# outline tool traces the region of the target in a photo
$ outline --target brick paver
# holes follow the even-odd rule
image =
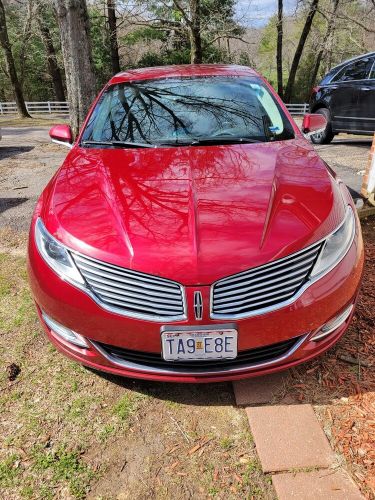
[[[327,439],[316,417],[311,405],[297,405],[279,406],[250,407],[246,409],[257,450],[261,463],[264,472],[286,471],[292,469],[310,467],[329,467],[334,461],[334,456]]]
[[[242,406],[248,406],[262,404],[272,403],[274,398],[282,393],[284,385],[289,376],[289,372],[283,372],[281,373],[277,373],[238,381],[233,383],[234,391],[237,405]]]
[[[272,480],[279,500],[363,500],[364,498],[360,493],[357,487],[346,472],[340,469],[334,471],[327,469],[326,470],[306,472],[277,474],[272,476]]]

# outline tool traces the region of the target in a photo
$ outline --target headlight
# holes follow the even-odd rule
[[[48,232],[40,218],[38,217],[35,228],[35,239],[37,247],[41,255],[47,264],[62,278],[77,284],[81,285],[85,283],[81,275],[75,265],[67,249]]]
[[[322,274],[327,272],[337,265],[344,257],[352,244],[355,232],[355,218],[352,209],[348,205],[344,220],[337,229],[326,238],[323,248],[310,276],[314,278]]]

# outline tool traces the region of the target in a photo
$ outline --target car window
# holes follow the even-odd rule
[[[332,82],[339,82],[355,80],[367,79],[373,63],[373,59],[369,58],[365,58],[357,61],[344,67],[332,80]]]
[[[185,145],[195,140],[206,139],[225,139],[226,143],[240,139],[261,141],[289,139],[295,137],[292,126],[279,104],[259,78],[209,76],[188,78],[169,78],[122,83],[111,86],[106,90],[97,104],[82,135],[82,141],[118,141],[158,145]]]
[[[369,79],[375,79],[375,58],[373,59],[372,60],[372,67],[370,72]]]

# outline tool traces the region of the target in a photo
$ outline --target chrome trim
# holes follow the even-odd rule
[[[80,288],[88,295],[102,308],[108,311],[127,317],[162,323],[167,323],[179,321],[187,319],[187,312],[185,288],[179,283],[169,279],[133,270],[90,257],[73,250],[69,249],[77,268],[87,283],[87,287]],[[97,266],[100,268],[95,270],[85,271],[89,274],[100,277],[91,279],[99,282],[99,288],[103,291],[102,295],[108,297],[112,304],[105,303],[95,292],[95,290],[90,290],[91,286],[84,274],[80,271],[80,266],[85,267],[85,261],[89,261],[93,262],[93,266]],[[121,308],[121,294],[130,303],[135,304],[139,304],[143,310],[149,311],[149,314],[126,310],[124,304]],[[179,303],[174,304],[174,297],[165,297],[157,304],[155,296],[159,296],[163,289],[163,285],[165,285],[164,292],[176,297]],[[165,314],[153,314],[152,303],[155,302],[155,308],[165,311]],[[122,283],[127,283],[129,287],[129,294],[118,286]],[[141,291],[144,295],[150,302],[149,304],[141,300]],[[114,277],[106,268],[110,268],[118,278]],[[106,284],[112,288],[111,292],[106,291]],[[143,286],[139,282],[144,283],[144,292],[139,289]],[[182,314],[177,314],[177,310],[182,308]],[[156,294],[152,295],[149,290],[155,290]],[[86,264],[86,268],[89,268],[89,264]],[[117,296],[117,301],[113,296]],[[123,275],[127,275],[126,279]],[[138,280],[138,288],[136,282]]]
[[[194,294],[194,309],[195,319],[198,320],[202,320],[203,314],[203,304],[202,293],[199,291],[195,291]]]
[[[243,295],[245,295],[247,290],[252,290],[260,288],[264,286],[262,283],[252,287],[248,287],[243,289],[245,292],[238,295],[236,295],[236,292],[231,291],[222,294],[223,297],[227,297],[233,295],[238,298],[242,298]],[[281,283],[284,284],[296,283],[300,280],[300,276],[298,276],[300,272],[296,273],[290,273],[289,276],[298,275],[294,278],[290,280],[284,281]],[[282,277],[272,281],[276,284],[267,288],[269,290],[270,290],[283,286],[278,282],[282,282]],[[225,298],[220,298],[215,301],[218,303],[222,303],[224,299]],[[246,295],[248,295],[252,295],[250,293]]]
[[[81,348],[85,349],[89,348],[89,345],[85,337],[84,337],[73,330],[59,323],[46,314],[42,309],[41,311],[41,316],[45,323],[52,332],[66,342],[73,344]],[[70,331],[74,338],[75,339],[69,339],[64,335],[64,331],[68,331],[68,336]]]
[[[74,144],[62,141],[55,139],[51,139],[51,142],[59,145],[62,145],[69,148],[70,149],[72,149]]]
[[[263,273],[267,268],[272,266],[273,269],[277,269],[285,264],[285,261],[289,259],[293,260],[295,263],[298,262],[297,258],[295,259],[298,255],[305,252],[305,254],[302,258],[309,255],[315,251],[315,247],[319,246],[319,242],[313,244],[309,247],[305,247],[305,248],[299,251],[277,260],[269,262],[263,265],[253,268],[253,272],[252,275],[255,276],[258,274]],[[232,282],[238,281],[242,279],[242,275],[247,273],[252,270],[251,268],[241,272],[221,279],[216,281],[215,283],[224,283],[228,281]],[[281,272],[277,271],[271,274],[277,276]],[[262,281],[263,277],[256,279],[256,281]],[[234,289],[239,286],[233,286]],[[314,259],[306,259],[311,261]],[[303,265],[306,261],[302,261]]]
[[[277,304],[260,308],[251,312],[234,314],[223,314],[213,313],[213,302],[214,286],[218,283],[231,278],[231,276],[220,279],[213,283],[210,288],[210,318],[217,320],[233,320],[244,319],[269,313],[290,305],[300,298],[305,291],[311,286],[326,275],[340,263],[345,257],[349,251],[353,243],[355,237],[357,225],[356,219],[353,211],[349,204],[347,206],[344,217],[341,223],[330,233],[311,245],[295,253],[289,255],[278,260],[281,264],[288,259],[293,258],[298,255],[323,243],[342,227],[346,220],[348,212],[351,211],[354,219],[353,224],[353,232],[349,243],[345,253],[341,256],[339,260],[335,262],[321,273],[312,278],[310,277],[306,283],[291,298]],[[277,261],[275,261],[259,266],[259,272],[262,271]],[[324,244],[323,244],[317,256],[317,262],[324,249]],[[249,269],[237,274],[239,276],[252,270]],[[236,275],[232,275],[234,278]]]
[[[302,335],[298,342],[288,351],[283,355],[270,361],[252,364],[248,365],[248,364],[243,365],[232,368],[229,367],[221,369],[219,368],[208,371],[201,371],[192,369],[188,371],[179,370],[177,365],[167,369],[162,369],[146,366],[136,363],[119,360],[112,357],[106,352],[94,341],[90,340],[91,343],[98,352],[105,358],[112,363],[123,368],[155,374],[172,374],[184,376],[194,375],[203,376],[228,373],[230,374],[250,370],[255,370],[276,364],[284,361],[295,353],[300,346],[302,345],[309,335],[309,334]]]
[[[312,336],[309,340],[311,341],[315,341],[320,340],[325,337],[332,333],[332,332],[336,330],[345,323],[351,314],[354,308],[354,304],[352,304],[340,314],[328,321],[319,329],[317,334]],[[322,330],[326,324],[337,319],[339,319],[339,323],[333,326],[333,327],[326,331],[322,331]]]

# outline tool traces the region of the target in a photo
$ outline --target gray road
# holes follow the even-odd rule
[[[316,145],[315,148],[319,154],[326,162],[339,176],[346,184],[350,188],[353,198],[359,197],[362,181],[362,176],[367,164],[372,140],[370,137],[364,137],[358,136],[356,137],[343,135],[334,140],[331,144],[325,145]]]
[[[18,128],[2,128],[3,138],[0,142],[0,228],[8,227],[21,232],[27,232],[31,215],[36,202],[42,190],[64,159],[68,150],[62,147],[50,143],[48,133],[49,127],[39,127],[31,128],[22,127]]]
[[[48,135],[48,127],[20,128],[2,128],[3,139],[0,143],[0,228],[10,228],[19,234],[26,235],[31,215],[38,196],[42,190],[64,159],[68,150],[62,146],[51,144]],[[332,144],[323,146],[315,146],[321,156],[338,174],[351,189],[353,194],[360,191],[362,180],[361,172],[365,169],[371,144],[371,138],[351,137],[345,135],[334,140]]]

